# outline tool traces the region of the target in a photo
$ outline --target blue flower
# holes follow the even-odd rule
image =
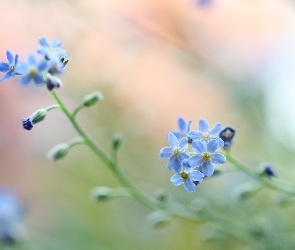
[[[196,184],[194,183],[198,183],[203,180],[204,176],[205,175],[201,172],[197,170],[193,170],[192,168],[184,166],[183,165],[179,172],[171,177],[171,182],[176,186],[178,186],[182,184],[183,182],[185,189],[189,192],[194,192],[195,190]]]
[[[56,75],[64,73],[64,67],[65,67],[61,60],[58,58],[53,58],[49,61],[48,66],[49,70],[47,71],[52,75]]]
[[[188,132],[189,134],[190,128],[191,120],[190,120],[187,125],[184,119],[180,117],[177,122],[178,124],[179,131],[172,131],[172,133],[176,136],[178,140],[184,137],[187,137]],[[190,138],[189,141],[190,143]]]
[[[168,134],[168,140],[170,144],[170,147],[165,147],[160,150],[160,152],[159,156],[162,158],[169,159],[168,164],[167,162],[166,168],[169,170],[173,169],[177,172],[179,172],[181,168],[181,164],[184,159],[187,159],[191,156],[185,151],[188,147],[188,140],[186,137],[181,139],[179,142],[176,137],[172,132]]]
[[[15,76],[16,72],[16,66],[18,62],[18,54],[15,55],[15,57],[13,57],[13,54],[9,51],[6,52],[6,58],[7,56],[8,63],[4,62],[1,62],[0,65],[0,72],[5,73],[6,73],[0,80],[0,82],[4,82],[2,81],[9,79],[11,77]]]
[[[196,151],[196,155],[191,157],[189,161],[190,166],[194,168],[199,166],[199,170],[207,176],[211,176],[214,172],[214,168],[213,164],[221,164],[225,163],[226,159],[226,157],[220,153],[216,153],[217,148],[218,149],[219,145],[218,141],[214,139],[205,144],[197,140],[192,142],[192,148],[195,153]]]
[[[224,145],[223,139],[219,138],[219,133],[221,130],[221,125],[222,124],[218,123],[210,130],[210,128],[207,120],[203,119],[200,119],[198,123],[198,125],[199,131],[195,131],[193,130],[188,133],[188,136],[193,140],[199,140],[206,143],[213,139],[217,140],[219,144],[219,147],[223,147]]]
[[[20,231],[23,218],[23,210],[20,202],[18,198],[8,189],[1,189],[0,192],[0,239],[3,243],[8,244],[10,244],[16,242],[20,237]]]
[[[39,38],[39,42],[41,46],[37,50],[38,53],[44,55],[46,59],[50,59],[57,58],[59,59],[68,55],[68,53],[66,50],[60,49],[60,47],[62,43],[60,40],[55,39],[50,42],[44,37]]]
[[[44,83],[43,74],[41,73],[47,69],[47,65],[48,65],[47,61],[43,60],[37,63],[35,56],[33,54],[29,54],[28,57],[28,64],[22,63],[18,64],[17,70],[22,76],[20,80],[21,85],[26,85],[33,81],[38,85],[42,84]]]

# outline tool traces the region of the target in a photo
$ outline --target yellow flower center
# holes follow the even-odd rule
[[[35,76],[37,73],[36,69],[35,68],[31,68],[29,71],[29,75],[31,76]]]
[[[211,154],[207,152],[203,154],[203,158],[206,162],[207,161],[211,158]]]
[[[174,153],[173,151],[174,156],[178,156],[180,152],[179,153],[179,149],[174,149]]]
[[[210,135],[208,134],[204,134],[203,137],[204,140],[206,141],[210,140]]]
[[[189,174],[187,172],[183,171],[180,173],[180,175],[181,177],[186,180],[187,179],[189,178]]]

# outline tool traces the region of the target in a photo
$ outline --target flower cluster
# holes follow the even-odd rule
[[[68,59],[66,59],[68,52],[60,48],[61,44],[61,41],[55,39],[49,42],[46,38],[42,37],[38,40],[41,46],[36,50],[39,54],[43,55],[44,58],[38,61],[34,54],[30,53],[27,58],[27,62],[18,62],[18,54],[14,55],[9,51],[6,52],[6,55],[8,62],[0,62],[0,72],[6,74],[0,79],[0,83],[16,75],[21,75],[20,84],[24,86],[29,84],[33,82],[37,85],[42,85],[46,84],[49,90],[61,87],[61,82],[55,75],[63,73],[64,66],[68,63]]]
[[[216,152],[219,147],[224,147],[224,141],[218,136],[221,131],[221,124],[217,123],[211,130],[209,126],[208,121],[204,119],[200,119],[198,123],[198,131],[190,130],[191,120],[187,124],[183,118],[179,118],[178,123],[179,131],[173,131],[168,134],[168,140],[170,144],[170,147],[165,147],[160,150],[159,156],[162,158],[169,159],[166,168],[169,170],[173,170],[177,173],[171,177],[171,182],[177,186],[183,183],[185,188],[189,192],[194,192],[197,185],[202,181],[205,176],[210,177],[214,171],[214,164],[223,164],[227,160],[223,154]],[[189,142],[193,151],[189,153],[188,151]]]

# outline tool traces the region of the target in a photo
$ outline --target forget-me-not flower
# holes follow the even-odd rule
[[[211,129],[210,129],[208,121],[204,119],[200,119],[198,123],[198,125],[199,131],[195,131],[193,130],[188,133],[188,136],[193,140],[200,140],[200,141],[208,143],[210,140],[214,139],[218,141],[219,145],[219,147],[223,147],[224,145],[223,139],[219,138],[219,133],[221,130],[221,124],[219,123],[215,124],[215,126]]]
[[[182,161],[189,158],[191,156],[185,151],[188,147],[188,139],[185,137],[178,141],[177,137],[171,132],[168,135],[168,140],[170,144],[170,147],[165,147],[160,150],[160,152],[159,156],[162,158],[169,159],[169,160],[166,166],[167,169],[170,170],[174,169],[177,172],[179,172],[181,168]]]
[[[178,138],[176,139],[180,139],[184,137],[187,137],[188,132],[189,134],[190,129],[191,119],[187,124],[184,119],[180,117],[180,119],[179,117],[177,122],[179,130],[180,131],[172,131],[172,133]],[[190,143],[190,138],[188,138],[189,140]]]
[[[197,170],[193,170],[192,168],[182,165],[182,167],[179,172],[171,177],[171,182],[176,186],[178,186],[182,184],[183,182],[185,189],[189,192],[194,192],[196,187],[195,182],[199,182],[198,183],[203,180],[204,176],[205,175],[201,172]]]
[[[38,62],[33,54],[29,54],[28,57],[28,63],[19,63],[17,69],[17,70],[22,76],[20,80],[20,84],[22,85],[26,85],[33,81],[38,85],[45,83],[43,77],[42,73],[47,69],[48,64],[46,60],[42,60]]]
[[[67,51],[60,48],[60,47],[62,44],[63,43],[59,40],[55,39],[50,42],[44,37],[39,38],[39,42],[41,46],[37,50],[38,53],[44,55],[46,59],[50,59],[57,58],[59,59],[68,55],[68,53]]]
[[[226,159],[226,157],[220,153],[216,153],[217,148],[218,149],[219,145],[218,141],[214,139],[212,139],[206,144],[205,144],[198,140],[192,142],[192,148],[195,153],[196,151],[196,155],[191,157],[189,161],[190,166],[194,168],[199,166],[199,170],[207,176],[211,176],[214,172],[214,168],[213,164],[221,164],[225,163]]]
[[[13,54],[9,51],[6,52],[6,58],[7,56],[8,63],[4,62],[0,62],[0,72],[5,73],[5,74],[0,80],[0,82],[4,82],[3,81],[8,79],[11,77],[15,76],[16,72],[16,68],[18,61],[18,54],[16,54],[14,58]]]

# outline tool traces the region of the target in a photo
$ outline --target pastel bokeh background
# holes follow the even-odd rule
[[[24,131],[21,121],[36,110],[53,104],[54,100],[46,88],[31,86],[24,88],[19,86],[16,78],[1,83],[0,186],[11,188],[21,199],[25,206],[26,241],[14,249],[72,249],[186,249],[292,249],[294,234],[293,205],[281,207],[275,202],[282,196],[274,191],[263,190],[252,199],[239,202],[234,195],[240,184],[252,180],[237,172],[207,180],[198,187],[196,193],[190,194],[181,187],[175,187],[169,180],[172,174],[165,169],[166,162],[158,157],[160,148],[167,145],[166,136],[168,131],[177,129],[176,121],[179,116],[193,120],[192,127],[196,129],[199,118],[206,118],[212,126],[218,122],[236,127],[237,134],[232,152],[254,167],[264,162],[273,163],[279,177],[291,181],[295,179],[294,163],[295,135],[294,105],[295,55],[295,6],[292,1],[260,0],[237,1],[231,0],[199,1],[113,0],[56,1],[34,0],[1,0],[1,22],[0,61],[6,61],[5,54],[7,49],[20,55],[20,61],[25,61],[27,53],[35,51],[40,37],[44,36],[50,40],[55,38],[63,41],[63,48],[68,50],[70,61],[62,78],[64,84],[59,94],[72,110],[86,94],[99,90],[104,93],[105,100],[93,108],[82,111],[78,118],[81,123],[108,152],[112,134],[118,132],[124,136],[124,143],[119,155],[123,169],[130,178],[147,193],[153,196],[157,190],[165,190],[174,201],[182,203],[203,202],[218,213],[235,220],[245,222],[247,230],[253,228],[254,240],[247,236],[245,242],[222,234],[210,223],[197,223],[175,219],[164,228],[156,229],[149,224],[150,210],[132,199],[119,198],[103,203],[95,203],[90,198],[91,190],[97,186],[115,187],[119,185],[108,169],[85,146],[74,147],[66,158],[54,163],[46,159],[46,153],[58,143],[66,142],[77,135],[61,112],[51,111],[45,121],[35,126],[32,131]]]

